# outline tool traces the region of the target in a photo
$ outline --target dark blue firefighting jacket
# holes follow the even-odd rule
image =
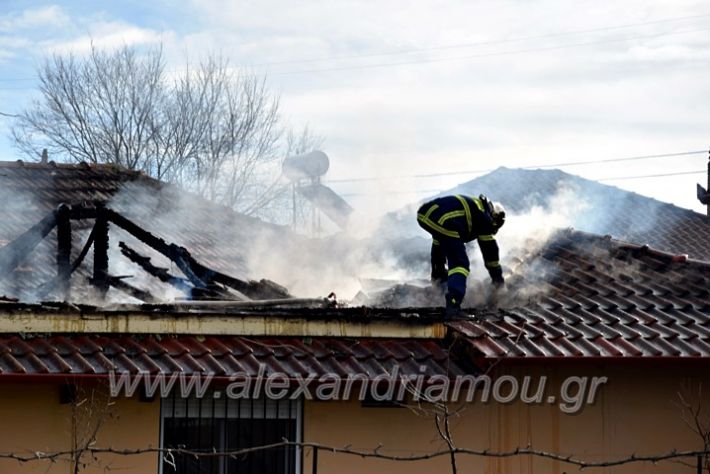
[[[494,281],[500,280],[502,273],[499,260],[499,249],[494,236],[495,232],[491,215],[487,212],[483,201],[479,198],[459,195],[438,198],[426,203],[419,209],[417,218],[421,226],[431,233],[436,245],[438,239],[453,239],[468,242],[477,239],[486,267]]]

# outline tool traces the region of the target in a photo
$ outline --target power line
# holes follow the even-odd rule
[[[698,170],[696,171],[688,171],[668,173],[651,174],[641,175],[623,176],[604,178],[592,180],[600,182],[609,181],[639,179],[652,178],[667,177],[687,175],[703,174],[707,173],[707,170]],[[425,190],[403,190],[387,191],[386,195],[399,194],[425,194],[430,195],[439,193],[445,190],[442,189],[429,189]],[[381,194],[376,192],[355,192],[339,194],[344,197],[363,196]]]
[[[539,52],[578,47],[624,42],[640,39],[650,39],[660,37],[707,31],[710,27],[685,30],[645,35],[637,35],[624,38],[618,38],[565,44],[542,47],[502,51],[455,57],[433,58],[383,63],[288,71],[270,73],[273,76],[302,74],[322,72],[332,72],[363,69],[384,68],[411,65],[475,59],[491,57]],[[321,62],[345,59],[410,54],[418,52],[422,52],[471,47],[482,45],[490,45],[517,42],[534,39],[540,39],[588,33],[598,31],[606,31],[646,25],[666,23],[686,19],[710,17],[709,14],[645,22],[640,23],[596,28],[592,29],[515,38],[504,40],[495,40],[456,45],[448,45],[417,50],[381,53],[376,53],[319,59],[310,59],[274,62],[256,64],[243,67],[251,67],[298,63]],[[0,81],[30,81],[36,78],[7,78]],[[24,90],[31,89],[30,87],[0,87],[0,90]]]
[[[708,150],[697,150],[695,151],[689,151],[673,153],[635,156],[596,160],[567,162],[551,164],[533,165],[524,166],[517,168],[524,169],[539,169],[585,165],[616,162],[621,162],[662,158],[704,154],[708,154]],[[349,178],[337,179],[328,179],[326,183],[350,182],[373,181],[382,181],[396,179],[423,178],[456,175],[489,173],[498,168],[489,168],[487,169],[460,171],[454,171],[422,174],[380,177]]]
[[[285,60],[251,64],[245,67],[259,67],[291,64],[325,62],[374,57],[404,55],[451,49],[459,49],[500,44],[512,43],[533,40],[569,36],[637,27],[710,17],[710,14],[668,18],[649,21],[610,26],[553,33],[538,35],[524,36],[505,39],[481,41],[474,42],[435,46],[426,48],[415,48],[404,50],[377,52],[349,55],[318,58]]]
[[[710,28],[702,28],[698,29],[685,30],[647,35],[639,35],[622,38],[583,42],[523,49],[483,53],[473,55],[441,58],[433,58],[395,62],[360,65],[315,69],[310,69],[270,73],[274,76],[300,74],[323,72],[332,72],[365,69],[386,68],[407,65],[425,64],[452,61],[476,59],[499,56],[521,54],[556,50],[574,47],[607,44],[625,42],[640,39],[650,39],[660,37],[707,31],[710,30]]]
[[[669,173],[653,174],[631,176],[627,176],[606,178],[599,179],[596,181],[607,181],[622,180],[637,179],[648,178],[665,177],[685,175],[702,174],[707,173],[707,170],[700,170],[696,171],[690,171]]]

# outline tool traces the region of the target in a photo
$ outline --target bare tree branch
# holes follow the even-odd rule
[[[170,78],[165,72],[162,48],[142,52],[129,45],[108,53],[93,46],[86,56],[56,54],[48,58],[38,70],[40,98],[16,116],[11,132],[16,147],[35,160],[44,148],[61,161],[105,163],[142,171],[155,178],[178,184],[209,199],[244,213],[262,217],[276,209],[284,213],[284,206],[273,206],[267,211],[271,202],[280,199],[287,190],[281,180],[280,160],[293,150],[312,146],[319,140],[305,128],[302,134],[286,133],[279,114],[279,97],[268,89],[265,77],[233,72],[225,59],[212,56],[194,68],[188,63],[183,71]]]

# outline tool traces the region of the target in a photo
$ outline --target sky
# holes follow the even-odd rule
[[[224,55],[232,66],[265,76],[270,88],[280,95],[283,119],[297,128],[306,125],[325,140],[322,147],[332,162],[325,181],[359,209],[380,214],[454,186],[498,167],[552,167],[703,212],[696,198],[696,182],[706,183],[710,129],[710,3],[690,0],[559,0],[521,1],[430,0],[396,1],[335,0],[321,1],[256,0],[132,1],[71,0],[63,2],[0,0],[0,113],[12,115],[24,109],[36,94],[35,69],[46,55],[71,51],[82,55],[93,43],[102,48],[163,45],[169,69],[215,52]],[[8,136],[12,118],[2,115],[0,119],[0,161],[21,158]],[[675,155],[619,161],[610,160],[651,155]]]

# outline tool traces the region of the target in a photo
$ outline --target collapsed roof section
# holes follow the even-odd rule
[[[20,162],[0,162],[0,197],[4,204],[4,217],[0,224],[0,246],[5,256],[2,262],[7,271],[0,283],[0,294],[30,301],[61,297],[70,292],[76,301],[99,301],[105,292],[108,300],[125,299],[127,293],[140,300],[169,300],[174,298],[235,297],[278,298],[287,296],[285,289],[269,282],[250,282],[246,275],[248,244],[256,238],[287,234],[289,230],[242,215],[139,173],[107,165],[29,163]],[[103,221],[112,220],[108,251],[100,253],[111,261],[111,273],[102,281],[97,280],[106,262],[95,262],[96,252],[88,252],[98,233],[103,239],[106,233],[95,226],[97,209],[105,209]],[[210,273],[210,280],[235,275],[241,290],[231,286],[230,295],[222,294],[203,279]],[[67,287],[56,286],[57,277],[69,270],[74,276]],[[58,209],[68,209],[70,224],[64,219]],[[17,261],[17,256],[26,256],[32,247],[31,258]],[[100,290],[97,299],[96,285],[87,285],[93,278]],[[71,238],[68,248],[61,240]],[[171,242],[162,241],[159,236],[166,236]],[[187,266],[181,260],[194,262]],[[224,281],[216,285],[230,286]]]
[[[185,277],[174,276],[165,269],[154,266],[149,258],[132,249],[124,242],[119,243],[122,253],[144,271],[163,282],[171,285],[189,299],[211,299],[248,301],[254,299],[290,298],[287,290],[268,280],[257,282],[240,280],[205,266],[194,259],[188,250],[173,243],[169,243],[147,231],[122,215],[102,205],[73,207],[61,203],[58,208],[11,242],[0,248],[0,280],[10,276],[15,269],[28,258],[36,246],[56,227],[57,240],[56,275],[34,290],[39,299],[57,291],[65,301],[70,299],[70,276],[81,266],[90,248],[93,248],[93,272],[89,281],[103,300],[110,286],[115,288],[138,300],[150,303],[159,301],[150,292],[127,283],[119,276],[109,272],[109,225],[115,225],[148,247],[165,257],[178,268]],[[71,261],[72,243],[71,220],[82,220],[93,219],[94,224],[81,250],[75,259]]]

